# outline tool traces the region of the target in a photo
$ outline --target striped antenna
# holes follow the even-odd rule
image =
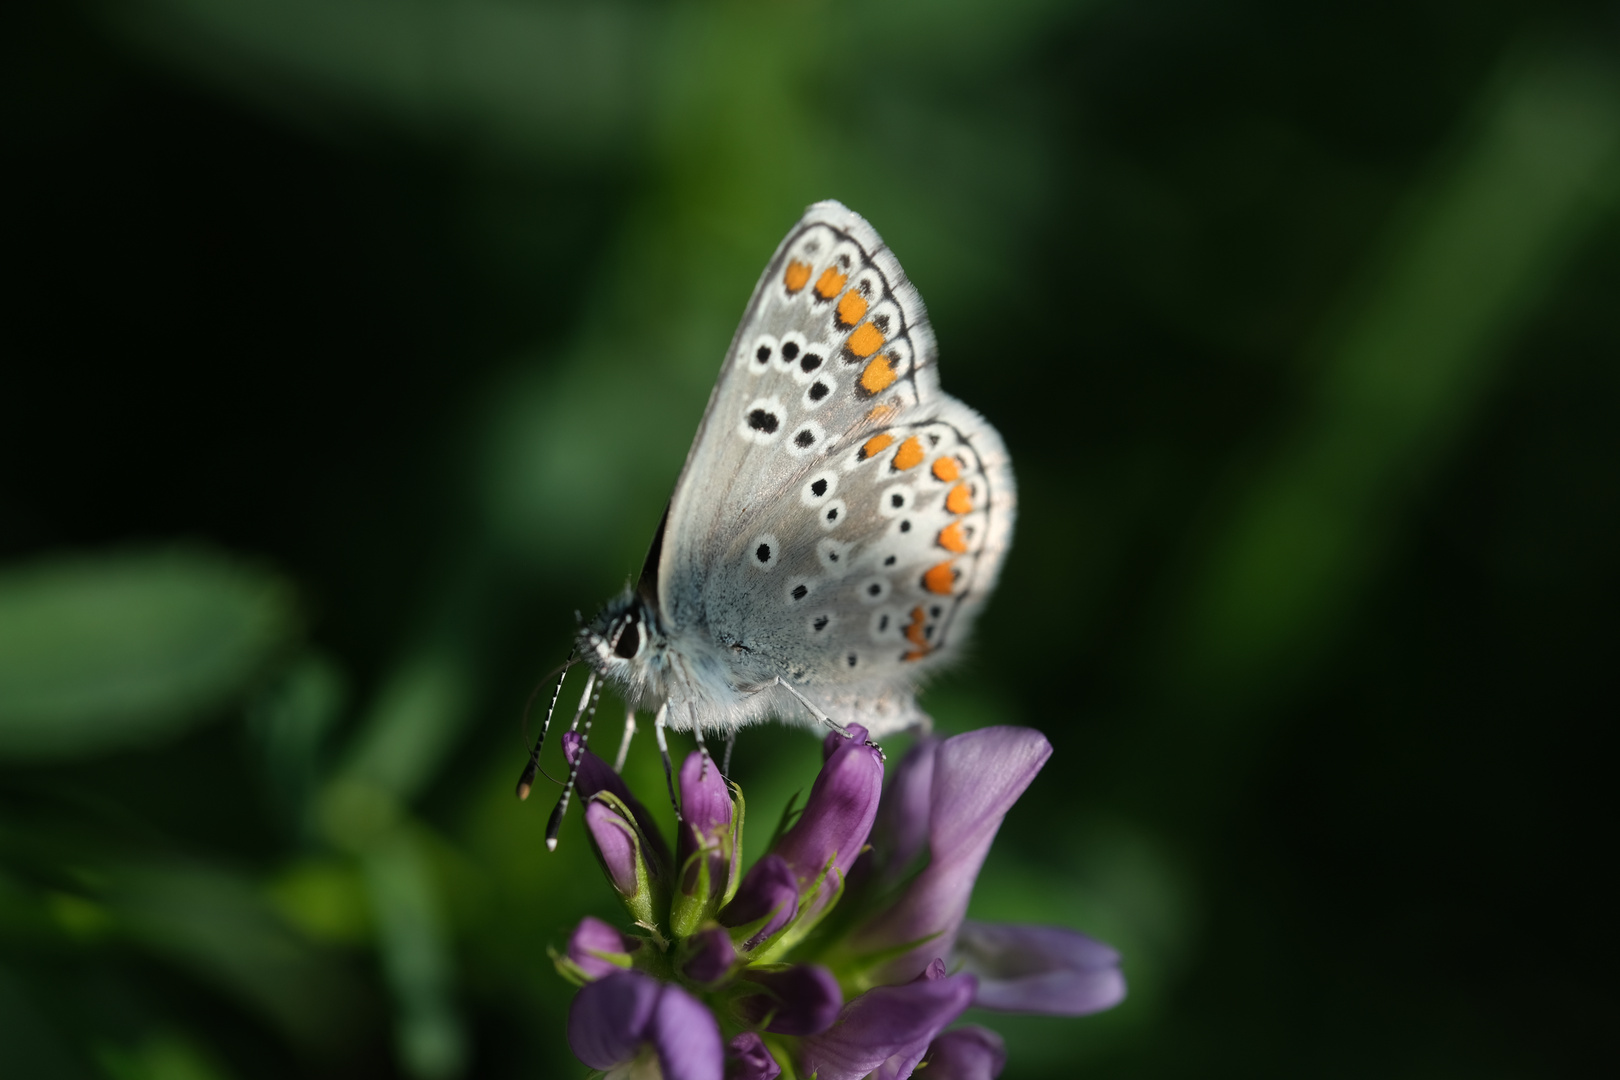
[[[567,659],[556,673],[557,681],[540,733],[529,754],[529,759],[521,775],[516,788],[516,794],[520,801],[527,799],[540,769],[540,754],[568,671],[575,662],[575,652],[571,649]],[[529,711],[537,694],[545,682],[541,682],[531,694],[524,711],[524,726],[526,731]]]
[[[569,730],[578,731],[583,717],[584,725],[580,747],[570,768],[562,794],[548,821],[546,832],[546,843],[548,850],[554,851],[557,846],[561,824],[575,788],[579,766],[583,758],[600,695],[596,673],[591,671]]]

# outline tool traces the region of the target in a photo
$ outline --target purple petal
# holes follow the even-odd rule
[[[755,1032],[743,1032],[732,1039],[727,1047],[727,1066],[725,1080],[774,1080],[782,1074],[780,1065],[766,1048],[760,1035]]]
[[[1118,952],[1106,944],[1063,927],[1003,925],[964,921],[956,941],[957,954],[980,980],[974,1005],[997,1010],[1052,1015],[1077,1016],[1108,1009],[1125,998],[1126,988]]]
[[[575,1055],[590,1068],[606,1070],[629,1061],[635,1057],[659,1002],[662,988],[656,979],[639,972],[619,971],[582,987],[571,1003],[568,1022],[568,1041]]]
[[[636,843],[632,827],[610,805],[593,799],[586,804],[585,815],[586,826],[602,865],[612,885],[622,896],[631,897],[638,892]]]
[[[598,979],[625,969],[615,964],[602,956],[623,956],[628,960],[629,947],[623,935],[615,928],[599,919],[587,916],[578,925],[568,941],[567,955],[590,979]]]
[[[765,988],[769,992],[742,999],[737,1006],[749,1023],[759,1024],[770,1017],[766,1030],[774,1033],[793,1036],[814,1035],[827,1029],[836,1019],[843,1004],[842,992],[830,971],[818,965],[798,965],[781,971],[745,971],[744,978]]]
[[[716,765],[706,752],[694,751],[685,760],[680,773],[682,822],[678,830],[677,858],[681,867],[705,843],[715,852],[710,857],[710,896],[717,896],[725,891],[729,861],[721,844],[730,833],[733,816],[733,806],[729,790]],[[696,866],[690,878],[682,883],[682,889],[689,894],[696,886]]]
[[[732,902],[719,912],[718,921],[726,927],[744,926],[770,915],[769,920],[744,943],[744,948],[752,948],[795,918],[798,910],[798,883],[791,867],[779,856],[772,854],[762,858],[749,870]]]
[[[692,935],[686,939],[687,954],[681,969],[686,977],[697,983],[710,983],[718,981],[728,973],[737,957],[730,935],[724,929],[714,928]]]
[[[935,751],[930,795],[929,864],[908,886],[894,905],[859,929],[851,939],[856,951],[876,952],[914,941],[923,943],[883,966],[874,976],[881,981],[896,981],[914,976],[931,958],[950,951],[978,874],[1003,818],[1050,756],[1052,748],[1043,735],[1029,728],[992,727],[959,735],[941,742]]]
[[[835,868],[842,878],[868,839],[881,795],[883,764],[876,750],[864,744],[865,729],[853,724],[850,729],[853,737],[832,736],[838,740],[813,785],[802,814],[772,850],[791,866],[803,887],[816,880],[836,854]]]
[[[720,1030],[712,1013],[694,997],[678,986],[665,984],[648,1028],[648,1036],[658,1054],[663,1080],[721,1080],[724,1068],[724,1053]]]
[[[581,754],[583,740],[578,732],[565,732],[561,739],[566,758],[571,765],[579,758],[575,784],[581,800],[588,800],[599,791],[608,791],[617,796],[628,807],[645,837],[651,850],[647,853],[651,871],[655,876],[661,873],[663,867],[671,865],[670,853],[661,833],[648,811],[631,793],[621,777],[600,758],[586,747]]]
[[[928,1050],[926,1073],[927,1080],[996,1080],[1007,1062],[1004,1041],[996,1032],[977,1026],[967,1026],[939,1035]]]
[[[934,757],[941,740],[932,737],[919,740],[899,763],[885,788],[871,836],[872,852],[881,879],[892,881],[898,877],[921,851],[928,837]]]
[[[906,985],[876,987],[847,1004],[831,1029],[803,1040],[801,1051],[804,1075],[815,1074],[819,1080],[857,1080],[887,1064],[893,1077],[908,1076],[935,1036],[970,1004],[977,980],[969,973],[944,977],[941,963]]]

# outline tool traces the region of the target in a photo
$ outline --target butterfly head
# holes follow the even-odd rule
[[[664,647],[663,638],[654,615],[643,597],[633,592],[626,592],[608,603],[598,615],[580,630],[579,650],[602,676],[624,688],[635,690],[651,689],[656,682]]]

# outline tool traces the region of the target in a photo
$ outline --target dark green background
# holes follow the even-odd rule
[[[0,423],[0,1072],[119,1080],[583,1075],[562,1038],[567,992],[545,955],[582,913],[616,914],[573,817],[555,856],[540,844],[548,806],[513,802],[523,700],[566,650],[575,608],[590,611],[636,570],[753,280],[805,203],[835,196],[868,216],[930,304],[949,388],[1005,434],[1022,488],[1016,543],[969,660],[924,698],[945,731],[997,722],[1039,726],[1057,753],[1005,826],[974,900],[982,917],[1066,922],[1120,945],[1133,992],[1116,1012],[1080,1020],[990,1018],[1009,1038],[1008,1076],[1589,1076],[1614,1058],[1613,761],[1620,442],[1620,8],[1601,3],[962,2],[552,5],[521,0],[141,0],[129,3],[11,3],[0,18],[7,186]],[[736,770],[754,811],[750,851],[818,758],[804,735],[770,728],[740,741]],[[661,782],[645,739],[629,769],[650,796]]]

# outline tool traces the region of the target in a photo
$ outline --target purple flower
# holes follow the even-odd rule
[[[1126,990],[1117,952],[1097,941],[1062,928],[993,925],[963,921],[972,888],[1002,819],[1052,752],[1044,737],[1025,728],[992,728],[947,739],[922,739],[902,761],[885,792],[880,759],[857,726],[853,738],[832,737],[803,813],[762,860],[739,876],[743,799],[701,752],[687,757],[680,776],[685,816],[676,845],[682,861],[675,872],[647,815],[616,775],[576,743],[588,829],[607,876],[635,916],[639,930],[628,937],[593,919],[582,921],[556,965],[565,976],[584,983],[570,1014],[569,1041],[585,1064],[627,1076],[656,1068],[673,1080],[775,1080],[785,1069],[821,1080],[905,1080],[927,1060],[926,1080],[996,1080],[1007,1058],[999,1036],[976,1026],[945,1031],[969,1006],[1075,1016],[1118,1004]],[[831,921],[823,918],[839,903],[852,906]],[[722,1054],[720,1029],[735,1033]],[[945,958],[961,970],[948,976]]]
[[[843,1003],[843,996],[836,979],[827,969],[818,965],[798,965],[779,970],[757,970],[746,972],[743,977],[763,988],[765,993],[742,998],[738,1007],[739,1013],[751,1024],[763,1024],[768,1032],[798,1036],[812,1035],[826,1030],[835,1020]]]
[[[1050,743],[1038,732],[1024,728],[994,727],[974,731],[939,742],[930,758],[923,753],[910,762],[914,770],[929,770],[927,831],[930,861],[890,908],[865,923],[851,938],[854,951],[877,954],[915,941],[920,944],[884,963],[874,976],[882,983],[912,978],[935,957],[949,954],[984,859],[1005,815],[1051,755]],[[908,778],[901,792],[907,803],[897,814],[896,833],[903,836],[914,830],[921,778]]]
[[[702,1003],[683,990],[634,970],[609,975],[580,989],[570,1008],[568,1040],[576,1056],[589,1067],[607,1071],[631,1062],[647,1052],[656,1056],[664,1080],[720,1080],[724,1061],[720,1032],[714,1017]]]
[[[1000,1075],[1007,1059],[1003,1039],[994,1031],[971,1025],[947,1032],[935,1039],[926,1056],[926,1080],[993,1080]]]
[[[937,1034],[971,1004],[977,980],[970,975],[945,976],[943,961],[935,960],[915,979],[905,985],[876,987],[847,1004],[830,1030],[804,1040],[801,1051],[805,1074],[815,1074],[819,1080],[858,1080],[877,1070],[884,1079],[908,1077]]]
[[[774,1080],[781,1075],[781,1067],[765,1046],[761,1037],[756,1032],[748,1031],[735,1036],[727,1045],[727,1063],[725,1080]]]
[[[569,939],[566,958],[574,964],[583,980],[595,980],[630,967],[631,947],[620,932],[601,920],[587,916],[581,922]]]
[[[980,980],[975,1006],[1004,1011],[1050,1015],[1079,1016],[1113,1007],[1125,998],[1126,990],[1117,950],[1075,931],[1057,927],[985,924],[969,920],[963,922],[956,941],[957,955]]]

